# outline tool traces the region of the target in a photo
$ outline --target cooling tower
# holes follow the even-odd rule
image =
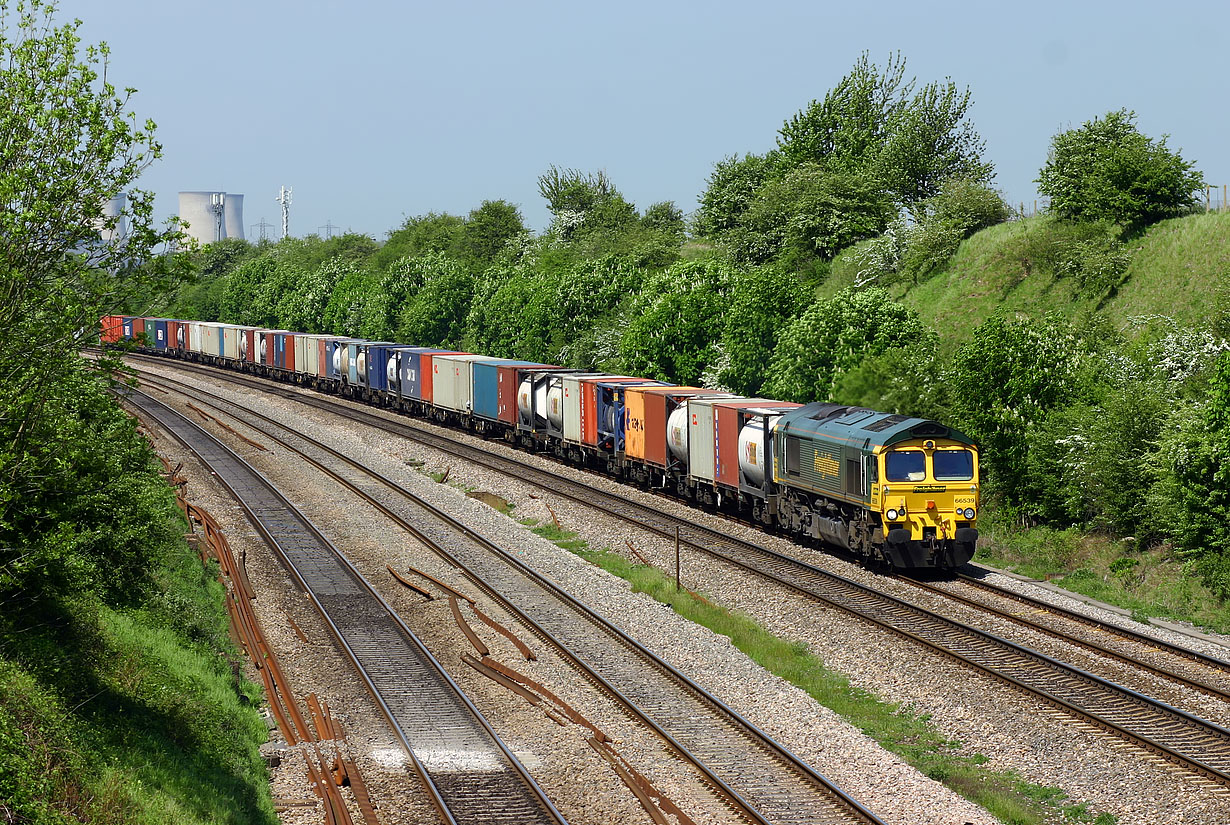
[[[214,191],[188,191],[179,193],[179,217],[190,225],[184,230],[186,234],[204,245],[229,237],[244,239],[242,208],[243,195],[230,194]]]
[[[123,192],[102,203],[102,215],[98,225],[101,239],[105,243],[109,243],[123,239],[126,234],[126,224],[123,212],[126,202],[126,196]],[[113,228],[108,229],[103,225],[111,218],[118,218]]]
[[[243,194],[229,194],[225,194],[224,212],[224,226],[226,237],[244,239],[243,206]]]

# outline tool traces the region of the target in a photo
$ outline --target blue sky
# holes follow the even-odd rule
[[[523,3],[230,0],[151,3],[147,0],[60,0],[60,18],[81,18],[84,41],[110,43],[112,82],[136,88],[132,109],[155,120],[166,155],[143,175],[141,187],[155,191],[159,216],[174,214],[179,190],[218,189],[242,194],[249,238],[263,216],[280,231],[278,186],[294,186],[291,235],[324,234],[326,223],[382,239],[408,217],[436,210],[464,214],[485,199],[504,198],[520,206],[529,226],[539,231],[550,222],[536,180],[551,164],[606,174],[638,208],[666,199],[691,212],[715,162],[730,154],[769,150],[783,121],[834,86],[865,49],[879,66],[898,49],[920,82],[950,78],[973,93],[970,115],[997,170],[996,184],[1010,202],[1033,204],[1035,180],[1053,134],[1120,107],[1136,110],[1140,129],[1194,160],[1211,185],[1230,184],[1230,113],[1224,87],[1230,55],[1230,6],[1211,2],[1147,3],[1138,2],[924,3],[715,2]]]

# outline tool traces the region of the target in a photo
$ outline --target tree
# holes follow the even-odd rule
[[[906,60],[899,54],[891,55],[883,70],[870,62],[867,52],[862,54],[850,72],[820,101],[816,101],[787,121],[779,132],[778,148],[788,168],[814,162],[832,171],[870,175],[905,206],[936,195],[945,179],[957,176],[984,183],[993,177],[993,166],[981,158],[986,146],[966,118],[970,104],[970,90],[959,91],[952,81],[933,82],[915,91],[916,79],[905,81]]]
[[[831,398],[836,381],[846,372],[858,366],[867,356],[880,354],[892,347],[905,346],[921,339],[926,331],[916,312],[892,300],[882,288],[872,288],[862,291],[847,288],[830,299],[817,301],[783,331],[763,391],[772,397],[803,403]]]
[[[896,211],[891,199],[873,179],[858,173],[832,172],[815,163],[805,163],[778,180],[764,184],[742,217],[738,228],[727,235],[732,257],[741,262],[764,263],[786,252],[791,262],[803,263],[817,257],[827,260],[858,240],[878,234],[887,226]]]
[[[694,218],[695,232],[702,237],[717,238],[738,226],[741,217],[747,210],[755,198],[757,192],[773,174],[779,159],[775,152],[764,156],[749,154],[741,158],[736,155],[725,158],[716,164],[708,179],[708,184],[700,199],[700,205]]]
[[[523,218],[518,207],[504,200],[484,200],[479,207],[471,211],[462,229],[457,244],[457,249],[462,261],[474,272],[481,272],[493,263],[511,240],[526,232]]]
[[[653,204],[645,210],[641,218],[642,225],[648,230],[681,237],[685,234],[686,226],[683,211],[672,201],[661,201]]]
[[[56,592],[65,581],[124,599],[123,587],[141,576],[145,566],[139,529],[131,535],[136,544],[109,558],[120,508],[142,509],[142,482],[108,478],[106,471],[134,472],[150,455],[139,447],[107,464],[107,444],[123,439],[127,421],[105,400],[103,376],[86,368],[76,352],[94,336],[99,317],[135,294],[149,294],[170,285],[183,258],[154,254],[182,237],[172,226],[159,231],[152,222],[152,195],[132,187],[143,169],[162,153],[151,121],[139,122],[128,107],[133,90],[118,91],[107,79],[108,50],[105,44],[78,51],[80,22],[57,26],[54,3],[0,1],[0,295],[0,468],[0,599],[9,609],[12,591]],[[119,193],[128,193],[123,215],[128,231],[121,239],[111,235],[119,218],[103,218],[103,205]],[[78,492],[93,489],[96,502],[108,497],[113,508],[71,501]]]
[[[1065,323],[1049,319],[1042,323],[1009,319],[996,312],[974,331],[973,340],[959,349],[954,358],[949,380],[954,408],[961,428],[981,445],[991,481],[1016,504],[1028,488],[1028,432],[1053,410],[1073,403],[1078,395],[1079,344]]]
[[[620,342],[620,353],[626,368],[633,374],[685,384],[695,384],[715,359],[722,326],[721,320],[726,308],[735,273],[728,265],[717,261],[691,261],[677,264],[649,279],[628,313],[629,320]]]
[[[424,215],[408,218],[401,227],[390,232],[385,243],[371,258],[370,265],[377,270],[384,270],[403,258],[431,253],[443,252],[455,255],[465,224],[464,218],[444,213],[430,212]]]
[[[781,334],[805,307],[809,294],[794,274],[769,268],[765,268],[735,275],[727,309],[724,313],[724,327],[720,345],[724,361],[715,377],[716,383],[733,391],[752,396],[759,392],[766,379],[766,374]]]
[[[1205,185],[1202,174],[1194,170],[1194,165],[1166,147],[1166,136],[1155,142],[1139,132],[1135,124],[1135,113],[1122,109],[1084,123],[1081,128],[1064,131],[1053,138],[1047,160],[1037,179],[1039,192],[1051,198],[1051,210],[1063,218],[1081,221],[1110,220],[1135,230],[1195,206],[1197,191]]]

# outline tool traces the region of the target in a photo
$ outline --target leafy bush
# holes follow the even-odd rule
[[[700,205],[694,217],[694,229],[698,236],[715,239],[738,226],[743,215],[755,199],[757,191],[774,174],[780,159],[773,153],[763,156],[749,154],[741,158],[737,155],[727,157],[717,163],[710,174],[707,187],[700,197]]]
[[[1196,205],[1195,193],[1204,186],[1203,176],[1193,169],[1194,165],[1166,147],[1166,136],[1157,142],[1140,133],[1135,126],[1135,113],[1122,109],[1084,123],[1081,128],[1064,131],[1053,138],[1047,161],[1037,180],[1040,192],[1050,197],[1052,211],[1063,218],[1086,221],[1110,220],[1136,229],[1182,212]]]
[[[953,421],[946,370],[938,351],[938,336],[928,329],[921,337],[907,345],[891,347],[879,353],[866,356],[859,364],[839,376],[832,393],[832,400],[837,403],[944,421]]]
[[[788,264],[797,267],[815,257],[830,259],[840,250],[863,238],[879,234],[891,220],[894,210],[891,200],[873,179],[859,174],[829,172],[819,165],[809,163],[792,170],[779,180],[769,182],[762,187],[742,218],[738,228],[728,234],[727,243],[735,260],[748,263],[763,263],[784,253]]]
[[[717,356],[717,345],[735,276],[734,272],[728,265],[715,261],[694,261],[677,264],[647,280],[629,310],[627,324],[618,348],[625,367],[630,373],[685,384],[695,384]]]
[[[1011,320],[996,312],[974,331],[973,340],[956,351],[949,376],[953,405],[962,429],[979,443],[990,482],[1013,503],[1021,503],[1028,491],[1028,432],[1053,410],[1078,400],[1081,346],[1068,327],[1052,317],[1042,322]]]
[[[1200,404],[1179,409],[1169,429],[1161,439],[1156,459],[1159,481],[1152,491],[1151,502],[1180,555],[1224,598],[1230,598],[1230,353],[1224,353],[1218,358],[1209,382],[1207,395]]]
[[[1078,294],[1095,299],[1113,291],[1123,283],[1132,255],[1123,243],[1112,237],[1100,237],[1071,243],[1058,250],[1059,256],[1056,262],[1055,272],[1057,276],[1071,278],[1076,282]]]
[[[794,274],[769,267],[737,274],[733,281],[728,305],[723,315],[723,331],[719,346],[723,361],[705,384],[723,387],[750,396],[759,393],[781,334],[806,305],[809,294]]]
[[[830,399],[837,381],[846,372],[856,367],[866,356],[880,354],[891,348],[908,345],[923,339],[925,329],[916,312],[892,300],[882,288],[862,290],[846,289],[830,299],[815,302],[783,331],[769,370],[764,392],[775,398],[800,402]]]
[[[951,179],[943,183],[938,194],[916,206],[912,213],[912,222],[901,215],[888,225],[881,236],[862,245],[853,252],[858,265],[856,283],[861,286],[872,283],[886,285],[904,277],[917,282],[944,266],[956,252],[962,241],[981,229],[1006,221],[1011,212],[999,194],[982,184],[964,179]]]

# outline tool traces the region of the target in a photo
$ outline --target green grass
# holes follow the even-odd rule
[[[920,283],[898,283],[887,286],[893,297],[918,311],[923,321],[940,334],[942,352],[950,353],[971,337],[972,331],[997,309],[1038,318],[1053,310],[1077,322],[1100,317],[1119,330],[1133,317],[1164,315],[1173,318],[1181,328],[1210,322],[1210,299],[1230,299],[1230,211],[1189,216],[1161,222],[1127,244],[1133,255],[1122,284],[1110,296],[1082,296],[1070,280],[1053,276],[1042,259],[1050,245],[1081,232],[1043,216],[992,226],[967,239],[947,265]],[[857,246],[838,256],[816,296],[827,299],[855,282]]]
[[[233,671],[239,655],[229,640],[217,571],[203,569],[195,553],[183,544],[156,572],[158,594],[141,605],[116,609],[93,601],[43,606],[39,623],[20,634],[7,633],[0,659],[0,797],[20,822],[39,823],[239,823],[276,823],[267,771],[258,749],[269,733],[258,711],[259,689]]]
[[[1118,328],[1129,318],[1156,314],[1170,316],[1183,328],[1208,323],[1210,316],[1210,300],[1220,295],[1224,300],[1230,287],[1230,212],[1215,212],[1168,220],[1151,227],[1142,238],[1132,243],[1133,259],[1127,270],[1127,280],[1105,307],[1105,314]]]
[[[1046,527],[1023,529],[999,523],[989,509],[980,527],[984,540],[976,556],[977,561],[1039,579],[1131,611],[1138,620],[1155,617],[1188,622],[1222,633],[1230,633],[1230,605],[1225,604],[1198,579],[1187,572],[1182,562],[1174,558],[1165,546],[1139,550],[1130,541],[1118,540],[1099,534],[1085,534],[1074,528],[1063,530]]]
[[[717,605],[699,594],[676,590],[674,580],[656,568],[636,563],[607,549],[594,550],[575,533],[548,523],[531,528],[539,535],[630,583],[635,592],[642,592],[671,607],[679,615],[731,639],[735,646],[765,669],[794,684],[929,777],[940,782],[984,808],[1009,825],[1040,825],[1051,822],[1084,822],[1111,825],[1117,820],[1105,813],[1093,817],[1085,805],[1069,805],[1064,791],[1031,784],[1012,773],[986,770],[984,756],[968,753],[959,742],[946,739],[929,725],[927,718],[894,704],[881,701],[868,692],[851,685],[846,676],[828,669],[803,643],[777,638],[744,614]],[[533,525],[533,520],[522,520],[522,524]]]

